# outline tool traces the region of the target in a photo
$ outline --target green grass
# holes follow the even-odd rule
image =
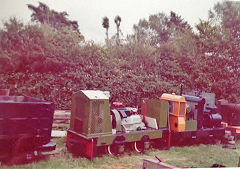
[[[173,147],[169,150],[161,150],[153,149],[148,151],[144,154],[140,154],[135,152],[127,152],[121,156],[115,157],[105,155],[102,157],[95,158],[92,162],[84,158],[74,158],[71,154],[67,152],[65,145],[65,138],[59,139],[54,139],[57,145],[56,155],[52,156],[47,160],[36,162],[29,164],[13,166],[2,166],[2,169],[9,169],[11,168],[16,169],[27,168],[40,169],[44,168],[49,169],[61,169],[76,168],[80,169],[82,168],[91,169],[100,168],[104,169],[107,168],[111,169],[126,168],[134,168],[141,167],[144,159],[146,158],[155,159],[155,155],[160,158],[163,162],[180,167],[195,167],[202,168],[207,167],[209,168],[212,164],[216,163],[224,165],[228,167],[237,167],[238,163],[238,159],[240,155],[240,142],[237,142],[237,150],[223,149],[221,144],[215,145],[196,145],[187,147]]]

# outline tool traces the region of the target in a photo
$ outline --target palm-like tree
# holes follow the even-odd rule
[[[106,39],[108,42],[109,37],[108,36],[108,32],[110,25],[109,26],[109,21],[108,17],[104,17],[103,20],[102,25],[104,29],[105,27],[106,31]]]
[[[119,34],[120,29],[121,17],[117,15],[114,20],[115,24],[116,22],[117,30],[117,43],[119,44],[120,41]]]

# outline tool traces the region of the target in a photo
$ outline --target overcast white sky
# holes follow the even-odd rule
[[[213,8],[214,4],[218,2],[222,2],[222,0],[4,0],[0,0],[0,21],[6,21],[10,17],[14,16],[26,23],[31,21],[30,20],[31,11],[28,9],[26,4],[32,4],[38,7],[38,1],[40,1],[48,5],[50,8],[60,12],[65,11],[69,14],[69,19],[78,21],[80,32],[84,35],[86,40],[93,40],[96,42],[103,42],[105,38],[105,30],[102,26],[102,17],[107,16],[110,20],[110,26],[109,35],[112,36],[116,31],[114,20],[115,16],[118,15],[122,18],[121,26],[120,27],[125,37],[128,34],[132,33],[133,24],[137,24],[139,20],[144,18],[148,19],[149,15],[161,12],[163,12],[169,15],[169,11],[173,11],[180,15],[193,26],[198,23],[200,19],[206,20],[208,15],[208,10]]]

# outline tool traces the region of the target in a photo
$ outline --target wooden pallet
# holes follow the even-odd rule
[[[70,124],[70,114],[71,114],[69,110],[57,110],[54,112],[53,127],[54,125],[57,126],[59,124]]]
[[[52,130],[51,135],[52,139],[53,138],[65,137],[67,134],[67,132],[66,131]]]
[[[66,130],[69,128],[70,120],[71,113],[70,110],[55,110],[54,115],[52,129],[52,137],[54,138],[58,137],[62,137],[66,136]]]

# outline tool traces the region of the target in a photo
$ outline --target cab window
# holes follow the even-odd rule
[[[174,102],[169,101],[169,114],[174,114]]]
[[[183,102],[181,103],[180,104],[180,110],[179,114],[180,116],[184,116],[185,112],[185,108],[186,104]]]

